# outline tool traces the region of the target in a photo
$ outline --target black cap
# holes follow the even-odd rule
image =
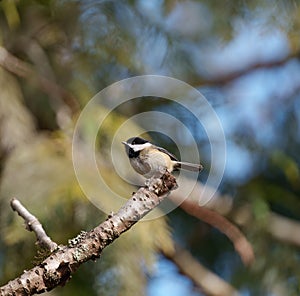
[[[144,144],[150,142],[142,138],[138,137],[131,137],[133,138],[129,138],[126,142],[130,144]]]

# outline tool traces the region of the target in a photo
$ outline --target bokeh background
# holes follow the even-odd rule
[[[177,1],[173,0],[131,1],[24,1],[2,0],[0,4],[0,243],[0,285],[4,284],[41,260],[44,253],[35,246],[35,236],[24,229],[22,220],[10,209],[9,202],[12,197],[17,197],[38,217],[53,240],[63,244],[82,230],[90,230],[107,217],[87,199],[77,182],[72,163],[72,135],[78,116],[93,95],[116,81],[137,75],[150,74],[166,75],[184,81],[199,90],[207,99],[218,115],[223,126],[227,144],[226,170],[212,209],[225,216],[243,232],[253,247],[257,259],[251,265],[245,266],[234,248],[231,240],[214,227],[192,216],[180,207],[165,217],[140,223],[106,249],[99,261],[88,263],[81,267],[68,284],[49,293],[53,295],[213,295],[178,267],[177,261],[166,254],[176,245],[185,250],[204,270],[203,278],[212,272],[243,295],[300,295],[299,253],[300,241],[300,180],[299,176],[300,102],[300,1],[285,0],[229,1]],[[122,123],[132,115],[151,110],[166,112],[179,118],[191,131],[198,145],[204,167],[210,168],[210,150],[203,130],[187,111],[170,101],[159,98],[146,97],[133,100],[111,112],[98,136],[96,157],[103,176],[116,190],[128,197],[134,189],[116,174],[110,158],[110,147],[114,133]],[[177,154],[176,145],[167,136],[175,131],[171,125],[168,135],[156,133],[151,135],[156,143]],[[95,126],[87,120],[83,134],[87,139]],[[144,133],[143,128],[132,122],[132,135]],[[104,101],[94,112],[101,114],[107,107]],[[193,111],[202,113],[196,102],[190,102]],[[208,174],[207,169],[198,180],[200,186]],[[106,192],[99,192],[99,198],[110,200]],[[188,145],[183,134],[181,145]],[[120,155],[126,156],[120,144]],[[85,171],[89,177],[89,166]]]

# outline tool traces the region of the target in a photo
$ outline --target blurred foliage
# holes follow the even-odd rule
[[[22,1],[2,0],[0,4],[0,46],[26,64],[6,63],[9,58],[0,50],[0,205],[0,283],[5,283],[33,265],[36,253],[34,236],[23,229],[21,219],[9,209],[9,200],[16,195],[40,220],[50,235],[57,243],[64,243],[82,230],[89,230],[106,218],[85,196],[77,182],[72,163],[72,133],[81,110],[95,93],[114,82],[134,75],[149,74],[167,75],[183,80],[200,89],[219,115],[228,144],[227,165],[220,191],[232,195],[235,208],[245,204],[251,209],[252,221],[242,229],[253,244],[258,259],[251,269],[244,268],[229,242],[223,235],[177,209],[169,215],[170,223],[164,218],[140,223],[105,250],[100,260],[81,267],[69,284],[50,293],[54,295],[141,295],[145,293],[149,273],[154,270],[157,248],[172,248],[172,239],[176,239],[210,268],[248,295],[299,295],[300,288],[298,272],[299,248],[275,240],[266,229],[267,217],[273,211],[295,220],[300,221],[299,205],[300,77],[300,48],[299,29],[300,1],[289,0],[221,1],[177,1],[173,0],[135,1],[50,1]],[[124,104],[109,115],[98,135],[96,159],[105,180],[120,194],[128,197],[135,188],[123,181],[115,172],[110,156],[110,146],[116,130],[132,115],[149,110],[163,111],[179,118],[190,128],[202,152],[201,158],[209,169],[209,147],[202,129],[191,120],[191,114],[167,100],[154,98],[140,98]],[[167,138],[156,134],[156,141],[174,151],[174,143]],[[87,120],[83,134],[87,139],[97,126]],[[129,130],[134,135],[142,133],[142,128],[133,123]],[[110,202],[110,195],[104,190],[98,193],[99,198]],[[95,109],[95,114],[103,112],[109,107],[104,102]],[[90,182],[97,182],[87,166],[85,173]],[[191,110],[201,113],[198,106],[191,104]],[[169,224],[173,226],[174,238],[170,236]],[[72,97],[58,90],[56,84]],[[122,166],[129,166],[124,156]],[[120,143],[119,154],[125,156]],[[33,72],[24,70],[27,64]]]

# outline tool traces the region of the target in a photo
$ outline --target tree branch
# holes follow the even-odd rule
[[[181,273],[186,276],[193,281],[194,285],[200,289],[205,295],[216,296],[236,296],[240,295],[236,289],[217,275],[209,270],[201,264],[191,255],[188,251],[181,248],[177,245],[172,252],[165,250],[161,250],[162,254],[176,265]]]
[[[68,106],[73,114],[79,110],[79,106],[77,101],[75,97],[69,92],[55,82],[43,76],[35,71],[32,65],[20,59],[12,54],[8,51],[4,47],[0,46],[0,66],[1,66],[8,71],[18,76],[26,79],[31,82],[35,82],[40,89],[51,98],[56,109],[60,109],[63,105],[62,101]]]
[[[214,77],[208,78],[201,78],[197,80],[192,81],[191,84],[198,87],[202,85],[211,86],[217,86],[224,85],[233,81],[239,78],[256,70],[263,69],[271,69],[277,67],[283,66],[288,62],[294,59],[299,59],[300,55],[300,50],[298,50],[290,53],[284,57],[277,60],[253,62],[251,65],[246,65],[240,69],[230,70],[224,73],[217,73]]]
[[[29,212],[21,203],[20,201],[14,198],[11,201],[11,206],[14,211],[15,211],[24,219],[26,227],[27,230],[32,231],[36,234],[38,244],[48,249],[52,252],[57,248],[57,244],[51,240],[51,239],[46,233],[41,224],[36,217]]]
[[[245,265],[250,265],[255,259],[254,252],[252,246],[243,233],[239,230],[237,226],[236,226],[227,219],[218,213],[214,211],[204,207],[200,206],[190,199],[185,199],[180,205],[181,208],[191,215],[198,218],[203,221],[216,228],[227,236],[232,242],[236,251],[237,251]]]
[[[188,199],[193,202],[195,207],[199,207],[199,197],[203,197],[203,200],[207,200],[207,196],[203,196],[204,192],[210,195],[210,191],[215,192],[212,198],[205,206],[205,208],[213,210],[223,216],[229,217],[233,222],[242,227],[253,223],[253,212],[250,204],[244,204],[243,206],[235,207],[234,206],[232,197],[228,195],[223,195],[217,192],[212,187],[211,189],[206,185],[204,191],[204,185],[198,182],[194,188]],[[269,219],[265,226],[267,231],[269,232],[274,239],[300,247],[300,223],[297,221],[287,217],[278,214],[270,210]],[[178,196],[176,192],[170,198],[179,205],[182,201],[182,197]],[[185,182],[189,182],[189,180],[185,180]]]
[[[189,214],[195,217],[216,228],[227,236],[232,242],[236,251],[237,251],[245,265],[250,265],[255,259],[254,252],[252,246],[243,233],[239,229],[238,227],[231,222],[224,216],[228,208],[230,208],[230,199],[224,196],[224,200],[228,200],[229,204],[221,204],[213,210],[207,207],[211,202],[204,207],[199,205],[200,199],[207,200],[208,198],[202,194],[214,194],[212,200],[219,199],[219,194],[212,189],[206,186],[204,191],[204,187],[201,183],[197,183],[195,187],[194,184],[189,185],[190,180],[186,179],[184,181],[184,186],[193,186],[194,188],[188,198],[184,199],[175,192],[175,193],[170,196],[170,199],[181,207],[185,211]]]
[[[75,272],[80,265],[89,260],[94,260],[100,257],[102,250],[120,236],[124,232],[128,230],[137,222],[158,205],[168,195],[171,190],[175,190],[177,187],[176,178],[167,173],[159,179],[152,180],[147,187],[141,187],[126,203],[117,213],[110,216],[101,224],[89,232],[83,232],[69,242],[68,246],[60,246],[41,263],[29,270],[24,272],[22,275],[0,288],[0,296],[17,295],[29,295],[40,294],[44,292],[49,291],[60,285],[64,285],[70,278],[71,274]]]

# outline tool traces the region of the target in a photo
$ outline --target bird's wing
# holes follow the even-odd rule
[[[175,156],[165,149],[160,147],[156,146],[157,149],[162,152],[166,153],[171,159],[171,160],[176,161],[177,161],[179,160],[175,157],[177,156]]]

